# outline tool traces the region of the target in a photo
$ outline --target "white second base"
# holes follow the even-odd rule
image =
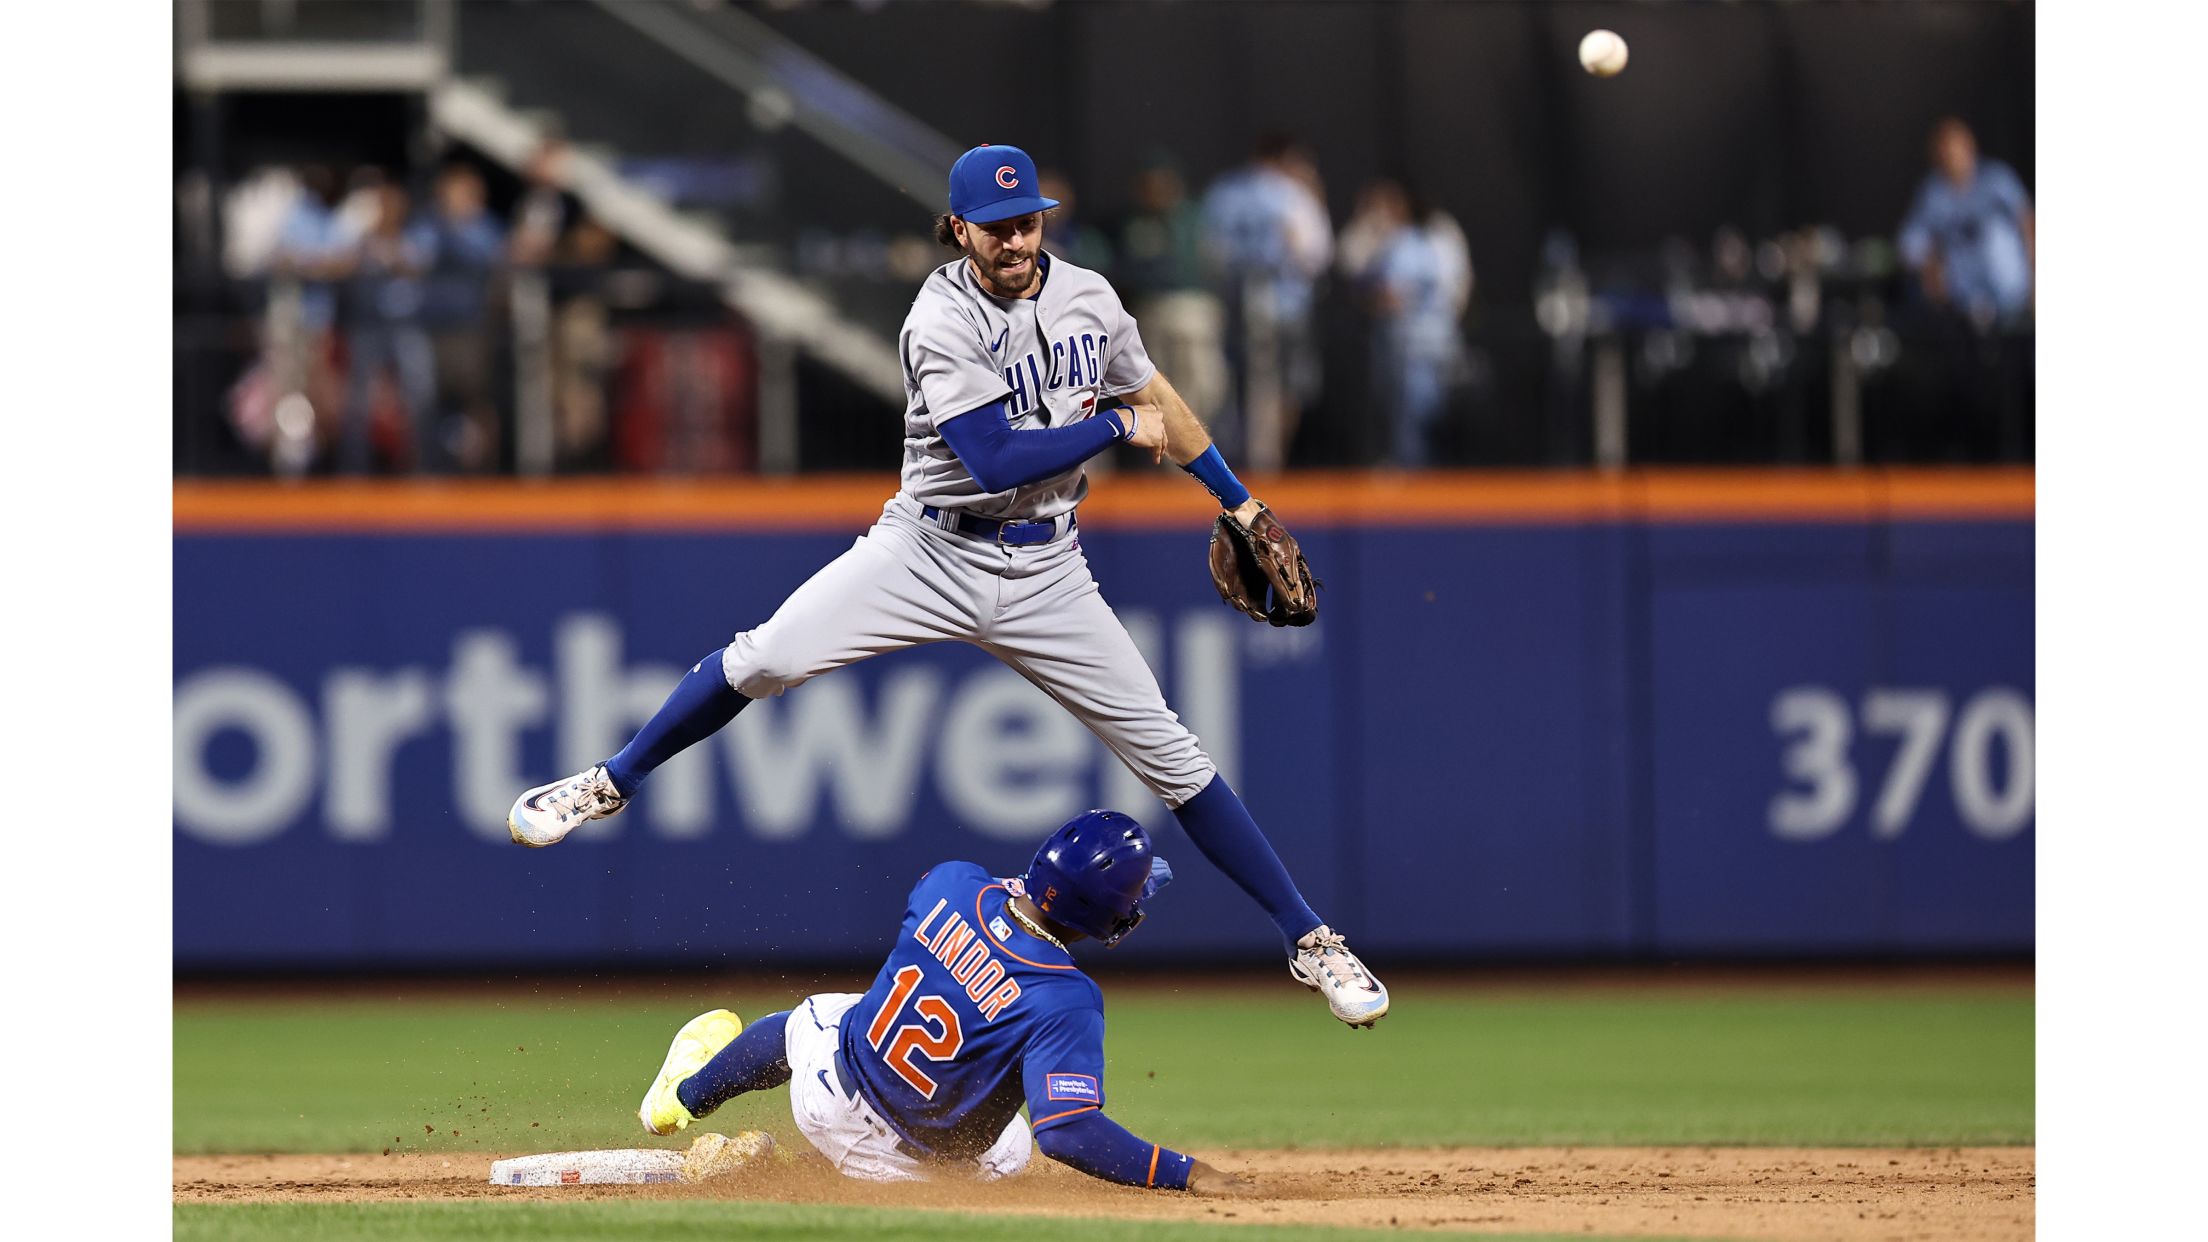
[[[491,1185],[533,1187],[569,1185],[618,1185],[678,1182],[684,1152],[661,1149],[627,1149],[552,1153],[499,1160],[492,1165],[489,1181]]]

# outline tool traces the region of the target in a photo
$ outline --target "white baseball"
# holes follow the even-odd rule
[[[1579,58],[1586,72],[1599,77],[1610,77],[1622,72],[1628,61],[1628,48],[1621,36],[1607,29],[1596,29],[1585,35],[1579,46]]]

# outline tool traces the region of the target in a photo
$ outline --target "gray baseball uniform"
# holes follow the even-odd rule
[[[1009,422],[1015,430],[1062,426],[1093,415],[1100,397],[1137,392],[1156,375],[1132,318],[1103,277],[1054,257],[1046,270],[1043,289],[1033,298],[1001,299],[983,290],[964,258],[936,270],[923,285],[900,333],[900,349],[907,397],[903,492],[924,505],[961,508],[987,517],[1025,519],[1055,517],[1073,510],[1087,491],[1082,467],[1005,493],[984,493],[938,432],[940,422],[1009,396],[1014,404]]]
[[[777,695],[827,670],[906,646],[946,640],[967,641],[995,655],[1073,712],[1163,801],[1176,808],[1208,785],[1216,768],[1165,702],[1153,674],[1092,579],[1072,526],[1088,484],[1082,467],[1002,493],[985,493],[938,432],[941,422],[1010,396],[1013,429],[1055,427],[1093,416],[1101,399],[1144,388],[1155,373],[1132,318],[1104,278],[1052,256],[1036,297],[1003,300],[982,289],[963,257],[933,272],[916,298],[899,337],[907,401],[902,487],[867,534],[796,590],[764,625],[736,636],[722,657],[728,682],[750,698]],[[951,529],[958,512],[1005,520],[1055,520],[1058,532],[1049,542],[1012,547]],[[923,517],[923,505],[947,511],[940,520]]]

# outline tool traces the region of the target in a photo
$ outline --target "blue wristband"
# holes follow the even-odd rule
[[[1191,474],[1211,492],[1223,508],[1229,510],[1235,509],[1250,499],[1250,492],[1239,481],[1225,462],[1215,445],[1211,445],[1201,455],[1182,467]]]

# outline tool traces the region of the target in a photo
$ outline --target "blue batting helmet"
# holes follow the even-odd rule
[[[1142,903],[1172,880],[1171,868],[1153,852],[1151,841],[1140,823],[1122,812],[1091,809],[1063,825],[1039,848],[1024,878],[1027,895],[1053,921],[1111,947],[1143,920]]]

